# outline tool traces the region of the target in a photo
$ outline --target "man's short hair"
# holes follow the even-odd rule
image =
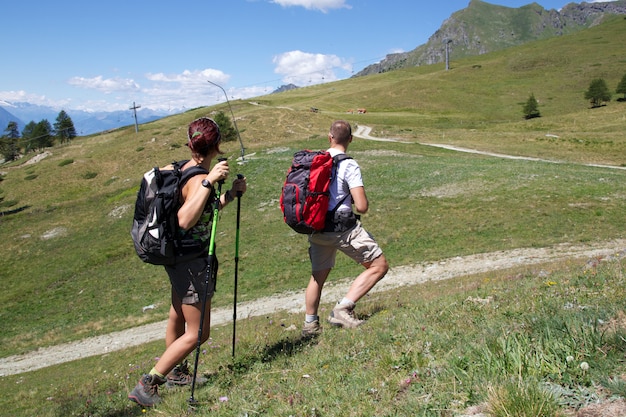
[[[330,130],[330,133],[334,139],[338,143],[345,144],[349,142],[351,136],[352,136],[350,124],[344,120],[338,120],[332,123]]]

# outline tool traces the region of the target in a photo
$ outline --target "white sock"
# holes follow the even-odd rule
[[[319,316],[317,315],[312,315],[306,314],[305,317],[305,322],[308,323],[315,322],[313,321],[319,320]]]
[[[353,307],[355,306],[355,302],[344,297],[339,303],[341,305],[347,305],[351,307]]]

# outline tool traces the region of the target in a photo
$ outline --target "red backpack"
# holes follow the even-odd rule
[[[325,228],[330,196],[329,186],[336,172],[337,165],[343,160],[352,158],[342,153],[333,157],[326,151],[317,151],[304,150],[295,152],[291,166],[287,172],[280,199],[280,206],[284,216],[285,223],[298,233],[307,234],[323,231]]]

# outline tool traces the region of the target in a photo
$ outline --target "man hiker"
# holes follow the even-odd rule
[[[362,226],[358,216],[352,211],[352,204],[358,213],[364,214],[368,211],[369,205],[366,195],[359,165],[354,159],[345,159],[338,163],[336,173],[330,185],[330,203],[328,209],[333,216],[327,220],[324,231],[309,234],[309,252],[312,268],[312,274],[305,292],[305,320],[302,332],[303,336],[312,336],[321,333],[318,312],[323,286],[335,264],[337,249],[366,268],[352,283],[344,298],[338,302],[331,312],[328,320],[331,325],[346,328],[354,328],[362,324],[364,320],[359,320],[354,313],[355,304],[373,288],[376,283],[384,277],[390,267],[381,249],[375,240]],[[333,157],[346,152],[353,139],[350,124],[342,119],[332,123],[328,137],[330,145],[328,151]]]

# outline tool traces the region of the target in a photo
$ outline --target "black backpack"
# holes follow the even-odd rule
[[[137,254],[142,261],[156,265],[171,265],[202,256],[207,253],[207,244],[181,233],[178,223],[177,212],[182,204],[181,197],[182,189],[187,180],[196,175],[209,173],[201,166],[192,166],[182,172],[181,168],[189,161],[172,162],[173,170],[162,170],[156,167],[144,174],[137,196],[131,234]]]
[[[280,207],[283,214],[285,223],[298,233],[307,234],[324,231],[328,225],[327,218],[335,213],[328,213],[330,194],[330,183],[336,173],[337,167],[342,160],[352,158],[343,153],[333,157],[326,151],[301,150],[295,153],[282,188],[280,199]]]

